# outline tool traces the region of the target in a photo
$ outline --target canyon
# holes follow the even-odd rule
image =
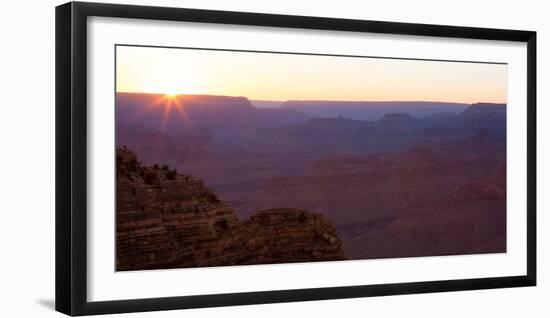
[[[242,214],[245,218],[251,211],[272,206],[289,206],[317,211],[333,221],[338,233],[343,240],[347,255],[352,259],[459,254],[505,250],[506,214],[506,190],[505,145],[488,136],[479,135],[459,141],[439,143],[421,144],[402,152],[370,154],[338,153],[314,161],[303,175],[272,178],[264,184],[255,196],[242,207]]]
[[[168,165],[202,182],[233,212],[227,224],[248,224],[253,227],[260,219],[254,216],[260,211],[299,211],[319,214],[333,226],[346,258],[356,259],[506,252],[506,105],[487,103],[466,104],[421,102],[346,102],[300,101],[278,102],[261,101],[261,109],[243,97],[188,95],[178,97],[179,107],[157,95],[121,94],[117,99],[117,147],[126,147],[137,155],[143,166]],[[314,109],[325,109],[324,117],[315,113]],[[180,115],[163,118],[165,111]],[[346,112],[347,107],[360,113]]]

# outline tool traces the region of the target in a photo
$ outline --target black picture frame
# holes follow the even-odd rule
[[[56,310],[69,315],[84,315],[163,310],[331,299],[391,295],[527,286],[536,286],[536,32],[524,31],[421,24],[400,23],[327,18],[158,7],[72,2],[56,7],[56,223]],[[527,232],[527,274],[522,276],[450,280],[341,287],[302,289],[188,296],[89,302],[87,298],[87,219],[86,215],[87,199],[87,55],[87,18],[93,16],[246,25],[391,34],[525,42],[527,46]]]

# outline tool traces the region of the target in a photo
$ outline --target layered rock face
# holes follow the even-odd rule
[[[238,263],[255,264],[280,262],[279,260],[286,262],[298,262],[342,260],[344,256],[340,241],[331,223],[321,215],[313,213],[300,209],[276,208],[255,213],[237,232],[237,241],[246,242],[246,251]]]
[[[344,259],[341,243],[333,227],[323,216],[301,209],[292,209],[280,208],[257,212],[247,222],[240,222],[231,207],[226,203],[219,200],[216,195],[206,188],[201,180],[187,175],[180,174],[166,166],[142,166],[139,162],[137,156],[127,149],[117,149],[117,270],[133,270],[188,267],[299,262],[334,260]]]

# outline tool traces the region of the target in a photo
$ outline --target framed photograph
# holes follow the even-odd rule
[[[467,290],[536,285],[536,32],[526,31],[156,7],[72,2],[56,7],[56,310],[71,315],[84,315]]]

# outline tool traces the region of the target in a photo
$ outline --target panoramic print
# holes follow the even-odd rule
[[[117,45],[116,52],[116,271],[349,260],[496,253],[506,253],[506,141],[507,65],[501,63],[427,60],[182,48],[147,47]]]

